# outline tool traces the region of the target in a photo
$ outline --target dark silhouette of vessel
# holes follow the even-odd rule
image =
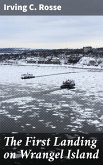
[[[61,86],[61,89],[65,89],[65,88],[69,89],[73,89],[75,87],[75,83],[74,80],[67,80],[64,82],[63,83]]]

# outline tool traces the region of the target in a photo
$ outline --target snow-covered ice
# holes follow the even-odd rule
[[[82,69],[65,66],[49,66],[45,65],[37,66],[22,66],[4,65],[0,65],[0,124],[1,122],[0,131],[3,132],[34,132],[32,131],[39,132],[63,132],[68,131],[73,132],[71,131],[90,132],[99,132],[99,131],[103,132],[103,74],[103,70],[91,69]],[[69,79],[73,79],[76,85],[74,89],[69,90],[67,89],[59,89],[63,81]],[[33,79],[22,80],[20,75],[28,72],[34,75],[34,76],[38,76],[61,73],[66,73],[62,74],[42,77],[37,77]]]

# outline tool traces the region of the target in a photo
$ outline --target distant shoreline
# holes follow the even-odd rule
[[[64,65],[56,64],[6,64],[0,63],[0,65],[4,65],[13,66],[30,66],[43,67],[64,67],[68,68],[81,69],[89,69],[87,70],[91,69],[96,70],[103,71],[103,68],[101,68],[97,66],[88,66],[82,65],[84,66],[78,65],[74,65],[62,64]]]

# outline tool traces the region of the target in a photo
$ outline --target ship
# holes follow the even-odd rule
[[[74,80],[69,80],[69,79],[65,81],[64,80],[62,86],[61,84],[61,89],[65,89],[65,88],[69,89],[73,89],[75,87],[75,83]]]
[[[26,73],[28,74],[23,74],[21,75],[21,79],[27,79],[34,78],[36,77],[32,74]]]

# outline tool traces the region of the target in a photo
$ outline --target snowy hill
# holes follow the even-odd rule
[[[103,64],[103,58],[99,58],[89,57],[83,57],[79,60],[78,64],[82,65],[93,66],[100,66],[98,65],[102,66]]]

